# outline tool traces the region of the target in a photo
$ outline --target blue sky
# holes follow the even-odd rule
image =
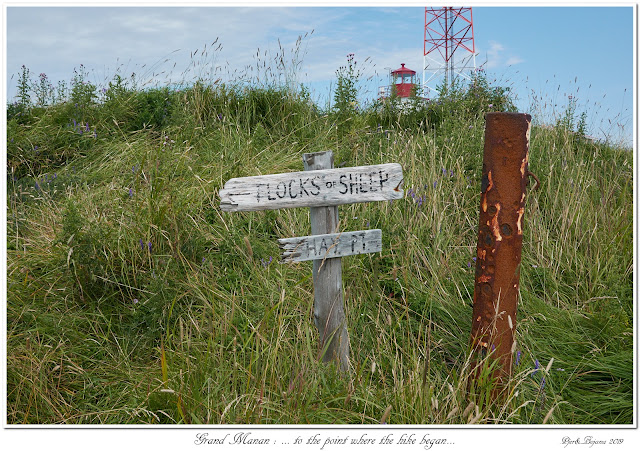
[[[260,81],[303,83],[311,89],[315,98],[323,104],[330,99],[338,68],[346,63],[346,55],[353,52],[363,72],[361,100],[374,99],[378,86],[386,83],[387,68],[397,68],[402,63],[415,70],[421,79],[423,62],[424,4],[406,2],[401,6],[314,7],[286,6],[207,7],[203,5],[163,7],[156,5],[132,7],[107,6],[103,7],[5,6],[5,59],[6,99],[11,102],[16,92],[16,79],[23,64],[29,68],[34,79],[43,72],[54,82],[72,79],[74,68],[84,65],[93,84],[105,85],[117,72],[126,77],[133,72],[151,84],[166,84],[192,80],[198,77],[227,81],[243,77],[257,80],[258,66],[263,67]],[[541,122],[551,122],[565,109],[569,94],[578,100],[578,112],[589,113],[589,134],[632,143],[634,87],[634,3],[620,3],[617,7],[593,6],[551,7],[481,6],[470,2],[473,12],[477,65],[484,65],[490,80],[512,88],[520,111],[530,112]],[[278,72],[276,58],[284,48],[286,70]],[[272,69],[265,75],[263,63]],[[298,45],[298,36],[305,36]]]

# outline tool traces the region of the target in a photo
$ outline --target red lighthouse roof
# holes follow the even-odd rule
[[[405,63],[402,63],[401,66],[402,67],[397,69],[393,71],[392,70],[392,74],[409,74],[413,75],[417,73],[416,72],[410,69],[405,67]]]

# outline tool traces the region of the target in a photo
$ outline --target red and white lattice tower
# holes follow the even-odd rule
[[[473,28],[472,8],[454,7],[425,7],[424,53],[423,78],[422,84],[424,93],[427,97],[431,97],[437,85],[443,81],[447,87],[452,84],[456,76],[460,76],[469,79],[468,72],[476,69],[475,60],[476,55]],[[454,55],[458,63],[454,65]]]

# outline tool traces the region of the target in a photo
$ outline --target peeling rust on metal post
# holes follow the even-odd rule
[[[515,348],[516,315],[523,230],[523,220],[527,183],[530,173],[528,169],[528,157],[531,116],[527,114],[513,113],[487,113],[486,121],[477,251],[473,306],[472,347],[482,355],[493,351],[495,357],[499,359],[499,369],[495,375],[501,380],[511,374],[512,355]]]

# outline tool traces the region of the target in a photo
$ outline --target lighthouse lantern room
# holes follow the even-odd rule
[[[386,98],[394,95],[402,101],[408,100],[412,95],[416,93],[416,71],[407,68],[403,62],[399,68],[390,72],[390,85],[380,87],[379,92],[379,96],[382,98]]]

